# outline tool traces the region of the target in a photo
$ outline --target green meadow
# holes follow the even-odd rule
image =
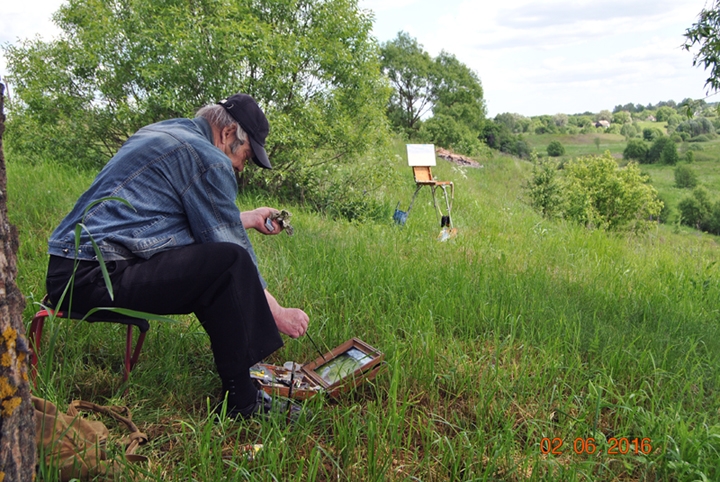
[[[303,307],[312,318],[308,333],[321,348],[328,350],[355,336],[384,352],[388,368],[376,378],[335,399],[319,395],[305,403],[310,412],[290,426],[283,417],[248,421],[218,420],[209,409],[219,402],[220,381],[215,372],[207,335],[192,316],[177,317],[175,323],[152,321],[140,359],[127,384],[121,382],[124,328],[58,319],[46,326],[35,394],[57,402],[63,409],[74,398],[129,407],[138,426],[151,440],[137,452],[151,458],[135,480],[219,481],[224,480],[412,480],[683,481],[720,479],[720,290],[717,238],[663,224],[644,236],[612,234],[543,219],[527,205],[522,187],[530,172],[530,163],[502,155],[479,160],[483,168],[460,168],[439,159],[434,175],[456,182],[453,219],[459,235],[443,243],[437,240],[439,226],[427,187],[421,191],[405,226],[394,225],[391,214],[398,200],[407,209],[415,184],[404,160],[404,145],[397,143],[397,155],[386,160],[395,170],[386,193],[386,221],[352,223],[319,215],[301,206],[285,205],[256,193],[239,196],[241,209],[267,204],[291,211],[296,234],[252,238],[271,291],[283,305]],[[27,326],[44,293],[45,248],[49,234],[93,178],[93,173],[69,169],[51,162],[17,163],[8,155],[9,216],[20,232],[18,284],[28,299],[25,314]],[[318,355],[308,337],[287,342],[268,362],[311,361]],[[596,152],[593,136],[586,142],[566,143],[570,156]],[[672,189],[665,169],[649,170],[661,192]],[[622,153],[621,140],[602,134],[600,150]],[[42,464],[38,480],[56,480],[54,466]],[[715,163],[698,155],[693,167],[710,173]],[[244,448],[248,444],[264,444],[253,458]],[[552,139],[529,139],[539,152]],[[123,430],[113,426],[112,450]]]

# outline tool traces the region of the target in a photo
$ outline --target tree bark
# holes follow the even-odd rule
[[[24,299],[16,285],[18,237],[16,228],[9,224],[7,214],[7,180],[2,138],[5,126],[4,103],[4,85],[0,82],[0,482],[28,482],[34,480],[36,459],[34,411],[30,399],[30,387],[28,378],[29,348],[22,318],[22,313],[25,303]]]

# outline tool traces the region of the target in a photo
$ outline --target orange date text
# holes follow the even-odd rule
[[[571,444],[566,443],[564,439],[557,437],[553,438],[545,437],[540,440],[540,453],[547,455],[561,455],[565,453],[585,454],[592,455],[596,453],[604,453],[610,455],[624,455],[628,454],[635,455],[644,454],[646,455],[652,452],[652,442],[650,438],[632,438],[622,437],[620,438],[612,437],[607,440],[607,446],[603,449],[598,447],[596,440],[592,437],[585,438],[579,437],[574,439]]]

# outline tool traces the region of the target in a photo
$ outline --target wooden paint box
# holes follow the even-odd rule
[[[266,392],[271,395],[278,395],[300,400],[307,399],[320,392],[325,392],[331,397],[335,397],[367,380],[373,379],[385,366],[383,353],[357,338],[352,338],[327,353],[304,365],[289,362],[282,366],[258,363],[250,369],[251,378]]]

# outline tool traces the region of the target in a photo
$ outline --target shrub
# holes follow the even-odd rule
[[[628,230],[639,232],[646,230],[649,226],[650,220],[659,216],[663,204],[658,198],[656,189],[648,184],[648,176],[641,173],[636,163],[631,163],[622,169],[607,151],[603,156],[594,156],[584,157],[568,162],[565,166],[564,192],[565,198],[565,217],[590,227],[612,230]]]
[[[477,138],[465,124],[459,122],[451,116],[442,114],[438,114],[425,121],[422,125],[419,132],[419,137],[424,141],[435,144],[442,147],[448,148],[467,155],[474,156],[478,155],[484,151],[487,147]]]
[[[702,118],[686,120],[677,125],[676,130],[679,132],[686,132],[692,137],[704,134],[715,133],[715,128],[712,123],[706,118],[702,117]]]
[[[663,137],[663,133],[660,129],[656,128],[644,128],[643,131],[643,139],[649,141],[653,141],[660,137]]]
[[[522,139],[518,139],[515,143],[515,148],[513,153],[517,156],[521,158],[529,158],[531,154],[532,150],[530,146],[526,141]]]
[[[710,140],[708,136],[704,134],[703,134],[696,136],[689,139],[689,142],[707,142]]]
[[[630,123],[626,123],[621,127],[620,134],[626,137],[627,138],[633,138],[637,135],[637,131],[636,127],[632,124]]]
[[[673,164],[677,162],[677,148],[674,142],[668,137],[662,136],[654,140],[649,150],[648,149],[647,159],[648,163],[654,163],[661,162],[669,164]]]
[[[557,157],[561,156],[565,154],[565,149],[563,145],[557,140],[552,140],[547,147],[547,151],[548,155],[553,157]]]
[[[681,218],[681,224],[704,230],[708,228],[708,223],[711,211],[711,206],[707,192],[704,188],[698,187],[693,191],[692,195],[681,200],[678,204],[678,208]]]
[[[682,165],[677,167],[674,171],[675,183],[678,188],[696,188],[698,180],[696,173],[686,165]]]
[[[720,234],[720,201],[716,201],[713,205],[707,219],[706,226],[707,231],[711,233],[716,235]]]
[[[694,153],[692,150],[688,150],[685,154],[685,158],[686,162],[690,163],[694,162]]]
[[[660,163],[668,165],[675,165],[679,161],[679,157],[676,146],[675,142],[670,139],[670,142],[666,142],[664,145],[660,155]]]
[[[659,222],[664,224],[668,222],[672,214],[672,209],[667,202],[662,196],[658,195],[658,200],[663,203],[663,205],[659,214],[658,217]]]
[[[558,169],[556,164],[548,159],[546,160],[539,160],[535,159],[530,180],[526,183],[525,188],[530,200],[530,205],[541,213],[543,217],[550,219],[556,217],[562,213],[562,202],[561,187],[558,181]]]
[[[646,143],[644,141],[636,139],[630,139],[623,153],[623,158],[629,160],[635,160],[641,163],[647,162],[646,161],[648,150]]]

